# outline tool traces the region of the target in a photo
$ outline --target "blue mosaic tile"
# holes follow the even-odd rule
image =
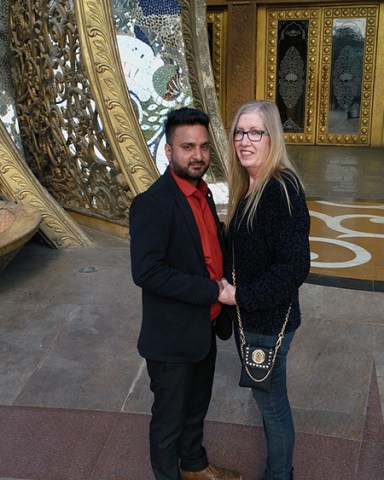
[[[146,35],[143,31],[139,26],[135,25],[134,27],[134,31],[135,37],[143,42],[152,48],[153,51],[153,48],[150,41]]]
[[[131,99],[135,112],[148,146],[161,173],[168,163],[164,150],[165,139],[163,128],[164,121],[169,110],[182,106],[187,106],[193,103],[192,92],[189,84],[188,71],[185,58],[181,21],[181,9],[177,0],[160,1],[148,0],[111,0],[111,5],[123,69]]]
[[[150,0],[139,0],[139,4],[142,9],[144,16],[157,15],[178,15],[181,13],[181,9],[178,0],[167,0],[163,1],[155,0],[156,1]]]

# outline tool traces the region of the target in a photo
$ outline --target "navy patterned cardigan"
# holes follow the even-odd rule
[[[240,308],[243,325],[245,330],[253,333],[267,335],[278,335],[290,304],[292,305],[289,321],[286,328],[286,332],[297,330],[301,320],[298,290],[307,277],[310,266],[310,257],[309,238],[310,218],[303,191],[294,185],[290,174],[282,173],[291,203],[291,214],[289,210],[285,193],[279,181],[273,178],[268,183],[263,193],[251,226],[248,229],[246,218],[240,222],[241,214],[245,205],[245,199],[241,200],[235,218],[230,225],[226,240],[225,265],[225,276],[232,284],[232,242],[234,247],[236,279],[236,301]],[[229,312],[236,325],[236,307],[228,307]]]

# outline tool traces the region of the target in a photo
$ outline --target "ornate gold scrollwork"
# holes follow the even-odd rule
[[[346,6],[342,7],[334,6],[306,8],[267,9],[267,69],[265,85],[267,97],[275,101],[278,83],[277,61],[279,21],[307,20],[308,24],[307,54],[305,69],[306,90],[305,95],[305,120],[302,131],[298,133],[293,131],[285,135],[287,143],[307,143],[353,145],[368,145],[370,141],[373,91],[373,84],[378,16],[378,7],[374,5],[363,6]],[[345,43],[348,30],[363,38],[359,41],[361,46],[358,52]],[[353,60],[354,54],[361,63],[362,74]],[[335,47],[337,35],[339,42],[339,51]],[[337,21],[341,25],[335,34]],[[341,54],[340,45],[345,45]],[[366,29],[361,27],[366,21]]]
[[[285,138],[288,143],[301,144],[309,144],[314,143],[315,135],[314,121],[316,117],[317,106],[316,105],[316,91],[317,81],[316,74],[318,59],[320,18],[320,10],[317,8],[304,9],[298,8],[299,9],[280,10],[272,9],[268,10],[268,17],[267,64],[268,80],[266,83],[266,98],[276,101],[277,76],[278,22],[288,19],[300,20],[304,20],[308,21],[308,51],[306,69],[306,90],[305,94],[306,102],[304,131],[301,133],[286,133]]]
[[[107,2],[59,0],[48,2],[44,0],[10,0],[10,37],[11,65],[20,130],[27,162],[40,182],[64,208],[77,214],[121,226],[127,231],[127,219],[130,202],[137,193],[145,189],[157,178],[158,174],[132,110],[115,43],[115,35]],[[74,2],[77,9],[77,19],[74,10]]]
[[[77,224],[53,199],[41,185],[27,166],[21,157],[6,129],[3,123],[0,120],[0,185],[4,191],[7,198],[18,202],[25,206],[30,206],[40,213],[42,220],[40,225],[40,229],[48,241],[56,247],[60,247],[89,246],[93,244],[92,240],[85,234]]]
[[[85,222],[85,216],[126,227],[130,202],[136,194],[146,189],[159,175],[134,112],[122,68],[109,3],[102,0],[88,0],[77,2],[70,0],[57,0],[53,3],[42,0],[10,0],[10,47],[16,106],[20,125],[20,132],[27,162],[40,182],[64,208],[82,216]],[[188,20],[184,24],[191,75],[194,85],[196,104],[210,113],[213,150],[211,175],[217,180],[225,179],[226,137],[221,121],[214,92],[207,41],[202,42],[203,35],[207,36],[203,0],[195,2],[184,2],[183,10]],[[192,21],[194,29],[189,30]]]
[[[110,9],[106,2],[101,0],[86,0],[81,2],[75,2],[75,8],[82,55],[103,124],[105,133],[110,143],[114,156],[133,195],[144,191],[159,175],[141,131],[131,104],[120,61]]]

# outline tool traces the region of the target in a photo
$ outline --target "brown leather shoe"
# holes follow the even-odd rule
[[[181,470],[181,476],[182,480],[242,480],[242,476],[235,472],[228,470],[218,468],[212,465],[208,465],[208,467],[201,471],[193,472]]]

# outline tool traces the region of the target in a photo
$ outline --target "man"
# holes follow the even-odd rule
[[[137,196],[131,205],[130,220],[132,276],[136,284],[142,288],[143,319],[138,344],[139,353],[146,359],[151,389],[154,395],[150,428],[150,451],[152,467],[156,480],[242,480],[239,474],[215,467],[209,463],[203,445],[203,425],[211,396],[216,355],[216,340],[213,325],[222,308],[218,300],[222,283],[222,256],[219,237],[220,226],[211,193],[202,178],[209,166],[209,117],[202,111],[190,108],[171,111],[165,123],[166,145],[164,149],[170,165],[163,175],[144,193]]]

